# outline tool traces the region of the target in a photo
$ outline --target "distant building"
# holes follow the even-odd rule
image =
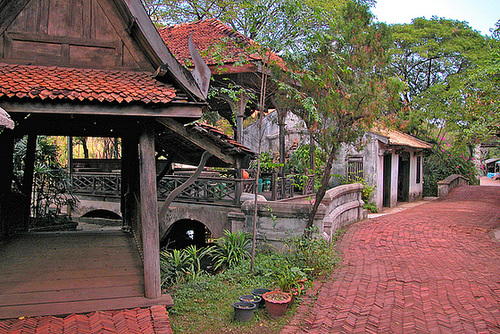
[[[402,132],[379,127],[368,132],[361,139],[362,146],[358,148],[354,145],[343,145],[336,157],[332,170],[333,175],[358,176],[366,180],[368,185],[375,187],[372,200],[378,208],[395,206],[399,202],[410,202],[420,199],[423,193],[423,158],[425,151],[431,148],[430,144]],[[289,113],[285,119],[286,136],[285,145],[288,155],[292,155],[292,150],[301,145],[309,143],[308,133],[300,119],[296,116]],[[265,152],[278,152],[278,128],[276,113],[272,113],[263,118],[261,150]],[[258,128],[256,123],[249,126],[245,129],[244,140],[243,144],[254,151],[258,151]]]

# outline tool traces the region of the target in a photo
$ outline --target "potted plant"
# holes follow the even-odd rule
[[[275,274],[275,281],[279,289],[285,292],[289,292],[292,297],[292,303],[295,298],[303,293],[306,289],[306,284],[311,285],[307,280],[306,274],[299,268],[295,267],[283,266],[280,271]]]
[[[257,305],[251,302],[240,301],[238,302],[233,303],[234,312],[234,319],[239,321],[244,322],[251,320],[253,316],[253,312]]]
[[[262,299],[260,296],[255,295],[251,294],[253,295],[244,295],[239,297],[239,300],[243,302],[248,302],[253,303],[257,306],[258,306]]]
[[[252,289],[252,294],[261,298],[261,300],[259,304],[259,307],[263,307],[265,303],[263,299],[262,298],[263,294],[267,292],[272,291],[272,290],[265,288],[257,288],[253,290]]]
[[[291,301],[291,294],[278,290],[274,290],[276,291],[272,291],[264,293],[262,297],[265,302],[267,312],[272,318],[276,318],[284,315],[287,309],[288,305]]]

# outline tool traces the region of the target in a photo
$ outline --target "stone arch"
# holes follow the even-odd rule
[[[171,249],[180,249],[185,248],[191,245],[194,245],[198,247],[205,247],[211,237],[211,231],[202,223],[196,220],[182,219],[172,223],[159,243],[161,248],[167,247]]]
[[[165,221],[159,222],[160,226],[160,239],[163,239],[171,226],[178,221],[185,220],[198,221],[208,228],[215,239],[223,236],[224,230],[231,230],[231,224],[228,217],[229,213],[237,211],[241,212],[239,209],[223,207],[195,204],[182,204],[176,203],[175,207],[171,207],[167,213]]]
[[[82,218],[95,218],[114,219],[123,219],[120,215],[113,211],[104,209],[93,209],[95,210],[90,210],[81,215]]]

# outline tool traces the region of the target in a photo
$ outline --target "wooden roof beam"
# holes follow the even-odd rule
[[[196,133],[192,133],[188,132],[186,128],[181,124],[172,119],[168,118],[158,118],[157,121],[171,131],[181,136],[190,142],[210,153],[227,164],[236,165],[236,160],[233,156],[223,153],[221,148]]]
[[[22,102],[2,101],[1,103],[3,108],[12,114],[17,113],[37,113],[60,114],[89,115],[129,116],[152,117],[192,118],[194,120],[199,119],[202,115],[202,107],[205,105],[195,104],[187,104],[172,105],[161,107],[156,106],[146,107],[135,105],[125,105],[81,104],[70,102],[57,103],[37,102],[30,101],[28,102]]]

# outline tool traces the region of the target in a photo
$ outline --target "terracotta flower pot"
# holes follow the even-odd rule
[[[280,291],[272,291],[264,294],[262,297],[265,301],[266,309],[268,313],[272,318],[276,318],[284,315],[287,309],[288,305],[291,301],[291,294]]]

